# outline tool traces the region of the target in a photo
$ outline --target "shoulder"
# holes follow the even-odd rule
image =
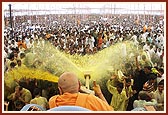
[[[87,96],[91,94],[85,93],[78,93],[78,95]]]
[[[52,96],[49,100],[49,103],[54,102],[55,102],[56,98],[60,96],[58,95],[54,95],[56,96]]]
[[[49,106],[50,108],[54,108],[56,105],[55,101],[58,96],[59,98],[59,95],[54,95],[56,96],[52,96],[49,100]]]
[[[153,94],[158,94],[159,92],[157,88],[156,92],[155,90]]]
[[[25,92],[31,92],[27,89],[25,88],[21,89]]]
[[[86,101],[92,100],[90,101],[99,100],[99,98],[92,94],[79,93],[78,96],[79,97],[80,95],[80,99],[81,97],[84,101],[86,98]]]
[[[31,100],[30,103],[31,104],[36,104],[36,99],[35,98]]]
[[[126,97],[126,91],[124,90],[122,90],[121,95],[125,95]]]
[[[135,100],[134,103],[139,103],[141,101],[139,100]]]
[[[92,94],[88,94],[87,99],[86,101],[89,102],[93,102],[94,104],[98,103],[102,103],[103,104],[105,102],[98,97]]]
[[[30,90],[29,90],[25,88],[23,88],[23,92],[26,94],[31,94]]]
[[[39,98],[45,101],[47,101],[47,98],[40,96]]]

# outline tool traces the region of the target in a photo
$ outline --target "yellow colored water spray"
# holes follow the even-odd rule
[[[101,51],[93,55],[84,55],[86,56],[73,55],[67,54],[56,49],[51,43],[47,42],[41,46],[36,47],[29,52],[26,56],[24,63],[29,69],[23,70],[22,69],[18,70],[13,70],[13,73],[18,75],[15,75],[15,79],[19,79],[26,76],[23,75],[27,75],[27,77],[46,80],[56,82],[58,81],[58,77],[64,72],[66,71],[73,72],[78,76],[80,80],[85,80],[84,76],[87,71],[88,73],[88,70],[91,77],[90,81],[96,80],[96,81],[102,78],[103,76],[108,75],[109,70],[110,71],[114,71],[117,69],[121,69],[123,63],[128,62],[132,59],[131,54],[135,54],[137,51],[137,46],[136,46],[131,42],[126,41],[121,43],[116,43],[116,44]],[[6,83],[7,82],[9,80],[5,79]],[[36,69],[31,69],[31,68],[35,68]],[[8,76],[12,76],[10,75],[8,74]]]

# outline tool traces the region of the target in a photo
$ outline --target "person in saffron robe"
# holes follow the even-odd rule
[[[94,86],[93,88],[95,92],[95,95],[91,94],[80,93],[80,83],[77,77],[74,73],[68,72],[64,72],[59,78],[58,83],[58,87],[60,94],[61,95],[56,95],[51,97],[49,100],[49,105],[50,109],[55,107],[64,106],[78,106],[94,111],[113,111],[113,109],[107,102],[102,93],[99,85],[97,85],[94,81]],[[96,95],[98,96],[95,96]]]

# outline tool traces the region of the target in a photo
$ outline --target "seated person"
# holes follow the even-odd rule
[[[47,110],[48,108],[48,102],[46,98],[41,96],[41,90],[39,88],[35,88],[33,93],[35,96],[35,98],[30,101],[30,104],[36,104],[41,106]]]
[[[145,91],[140,91],[138,95],[138,99],[140,100],[135,100],[133,104],[133,107],[136,108],[142,107],[151,106],[155,107],[157,105],[157,101],[154,99],[152,99],[149,93]]]
[[[7,98],[14,103],[15,108],[13,109],[18,110],[20,110],[24,105],[29,104],[31,99],[32,99],[32,95],[30,91],[27,89],[20,86],[16,86],[15,88],[15,92],[8,96]]]
[[[60,94],[61,95],[56,95],[50,98],[49,101],[49,105],[50,109],[55,107],[62,106],[78,106],[83,107],[90,110],[97,111],[112,111],[113,109],[113,108],[109,106],[109,105],[105,99],[100,89],[99,85],[96,85],[96,83],[94,88],[93,88],[95,91],[95,95],[96,93],[99,97],[99,98],[92,94],[89,94],[79,93],[80,87],[80,83],[77,77],[74,73],[68,72],[64,72],[59,78],[58,83],[58,87]]]

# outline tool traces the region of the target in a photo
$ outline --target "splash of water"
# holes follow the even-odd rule
[[[134,60],[132,56],[137,52],[137,46],[134,45],[133,42],[128,41],[124,41],[126,42],[118,43],[99,52],[93,55],[90,55],[80,56],[76,54],[74,55],[67,54],[56,49],[54,46],[47,42],[40,46],[36,47],[26,56],[25,63],[27,66],[32,67],[32,66],[38,69],[46,70],[53,74],[57,76],[60,76],[63,72],[68,71],[76,73],[79,78],[79,79],[84,80],[84,74],[89,73],[91,77],[91,81],[96,80],[98,80],[105,76],[109,76],[109,72],[115,72],[115,70],[119,69],[121,70],[126,62],[130,62]],[[32,60],[33,62],[29,61]]]
[[[10,71],[5,73],[4,81],[6,82],[4,82],[9,88],[13,88],[15,84],[15,81],[19,81],[21,79],[29,79],[29,78],[33,79],[46,80],[52,82],[56,82],[58,81],[58,77],[52,74],[47,71],[45,71],[37,69],[28,68],[24,67],[19,67],[21,68],[16,68]]]

